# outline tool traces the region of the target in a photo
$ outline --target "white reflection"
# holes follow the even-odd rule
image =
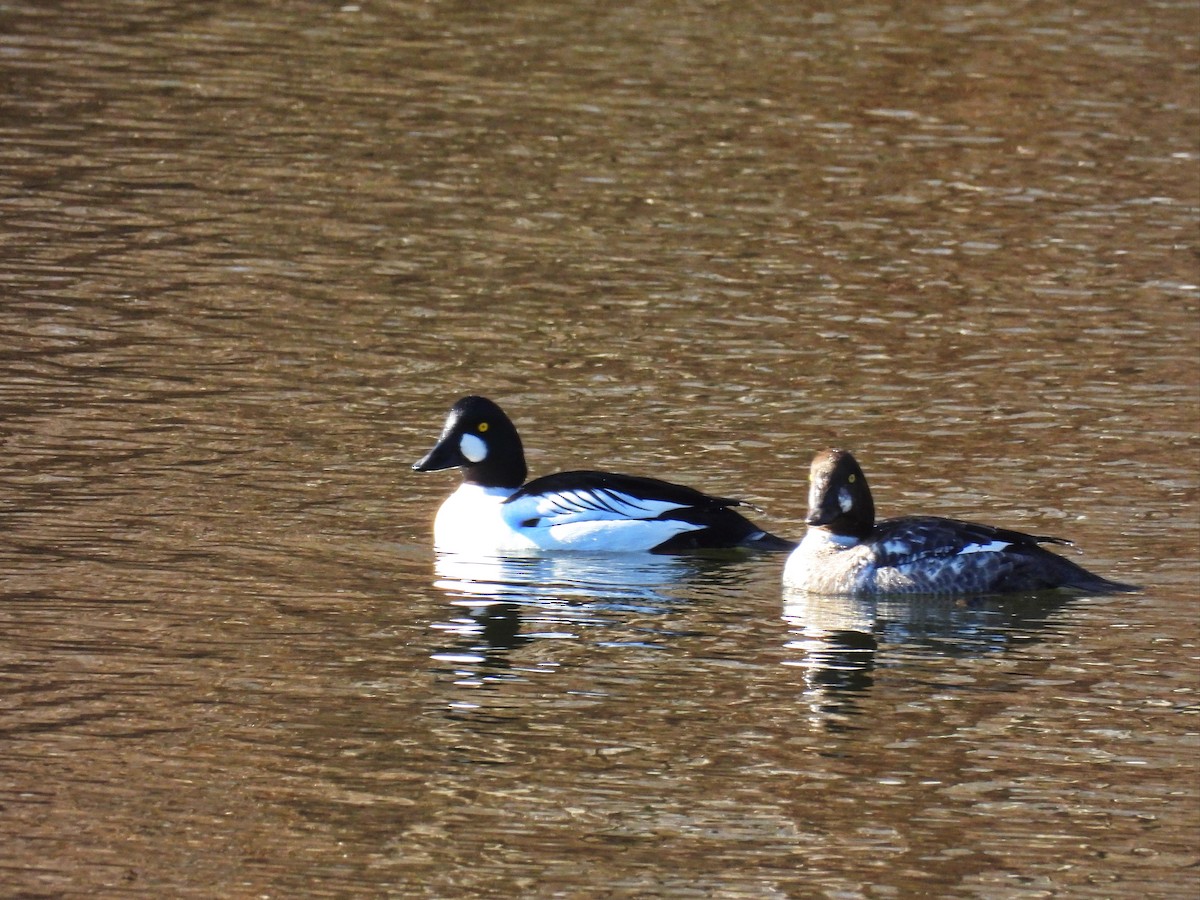
[[[438,555],[435,565],[435,586],[464,598],[480,597],[499,601],[540,603],[558,600],[586,601],[613,604],[648,602],[658,604],[673,599],[667,589],[697,572],[697,560],[687,557],[644,554],[556,554],[492,557],[445,553]]]
[[[434,585],[446,593],[458,615],[431,626],[449,640],[432,654],[458,686],[475,687],[556,668],[552,641],[576,641],[588,630],[610,628],[609,641],[625,645],[659,649],[672,632],[649,625],[646,617],[664,616],[677,606],[700,572],[723,578],[721,559],[643,554],[555,554],[496,557],[443,553],[436,557]],[[511,650],[541,641],[538,651],[514,656]]]
[[[874,600],[848,597],[828,597],[785,588],[783,618],[792,628],[792,636],[785,644],[785,649],[796,652],[783,663],[801,670],[804,684],[803,699],[809,710],[809,722],[815,726],[833,728],[847,724],[847,718],[857,711],[857,699],[872,686],[878,645],[876,637],[877,609]]]
[[[979,655],[1007,650],[1015,643],[1030,639],[1045,623],[1045,616],[1067,602],[1067,596],[1057,592],[1024,595],[958,596],[889,596],[865,598],[812,594],[801,590],[784,589],[783,619],[791,625],[791,636],[784,648],[796,652],[784,662],[803,671],[805,698],[813,723],[828,727],[847,724],[863,694],[872,687],[881,655],[922,653],[936,659]]]

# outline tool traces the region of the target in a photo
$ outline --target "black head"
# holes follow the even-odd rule
[[[850,452],[838,449],[829,449],[816,454],[810,468],[809,510],[806,520],[808,525],[822,527],[835,534],[858,537],[867,537],[874,526],[875,516],[872,496],[865,475]]]
[[[479,395],[461,398],[450,410],[440,437],[434,448],[412,467],[417,471],[430,471],[459,467],[464,481],[488,487],[520,487],[526,479],[527,469],[522,444],[514,424],[497,404]]]

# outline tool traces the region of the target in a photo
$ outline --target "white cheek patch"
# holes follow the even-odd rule
[[[487,446],[484,440],[473,434],[464,434],[460,440],[460,450],[465,458],[474,464],[483,461],[487,455]]]
[[[965,555],[975,553],[999,552],[1010,546],[1010,543],[998,540],[994,540],[986,544],[970,544],[965,546],[960,550],[958,555]]]
[[[851,509],[853,505],[853,497],[851,491],[847,488],[843,487],[838,494],[839,505],[843,513],[848,513]]]

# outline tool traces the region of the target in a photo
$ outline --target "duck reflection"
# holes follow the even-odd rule
[[[802,590],[785,589],[783,618],[791,627],[791,638],[784,646],[790,653],[784,664],[797,667],[803,672],[805,696],[815,724],[832,729],[852,726],[864,696],[874,684],[877,668],[887,663],[880,658],[888,651],[911,658],[914,653],[944,658],[980,655],[1007,650],[1018,644],[1033,641],[1049,614],[1069,601],[1060,593],[1050,592],[1025,595],[959,596],[883,596],[867,598],[813,594]]]
[[[669,602],[672,598],[670,588],[699,568],[701,558],[642,554],[614,555],[556,554],[492,557],[445,553],[438,555],[435,565],[435,585],[451,594],[466,598],[486,597],[491,599],[530,603],[568,599],[611,605]]]
[[[476,686],[486,682],[526,676],[538,669],[558,665],[544,647],[520,655],[519,674],[515,670],[513,650],[534,643],[577,640],[589,629],[609,627],[613,643],[657,647],[672,634],[668,628],[646,627],[645,616],[664,616],[676,607],[701,578],[716,583],[730,579],[728,561],[718,556],[593,555],[570,554],[493,557],[443,553],[436,558],[434,585],[448,594],[458,616],[432,626],[452,640],[434,652],[433,659],[450,664],[457,684]],[[639,620],[636,638],[627,633],[630,617]]]

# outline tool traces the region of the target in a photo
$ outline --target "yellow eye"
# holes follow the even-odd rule
[[[487,431],[490,425],[486,422],[481,422],[478,426],[477,430],[481,433],[483,433]]]
[[[848,477],[848,482],[852,484],[856,482],[856,475],[851,473]]]

